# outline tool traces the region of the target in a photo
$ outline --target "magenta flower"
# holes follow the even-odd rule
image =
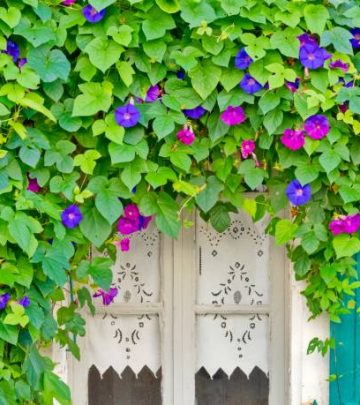
[[[241,70],[247,69],[251,64],[253,61],[253,60],[247,53],[245,49],[246,48],[243,48],[239,50],[235,58],[235,67]]]
[[[246,159],[254,153],[255,149],[255,144],[254,140],[243,140],[241,144],[241,154],[244,159]]]
[[[27,190],[35,193],[39,192],[41,189],[40,185],[38,183],[36,178],[34,179],[32,179],[28,177],[28,183]]]
[[[343,220],[340,217],[333,220],[329,223],[329,228],[333,235],[337,235],[345,232]]]
[[[157,100],[161,95],[161,90],[159,86],[157,85],[153,85],[155,86],[152,86],[148,89],[145,100],[147,102],[153,102]]]
[[[345,74],[348,71],[349,67],[349,65],[341,60],[339,59],[330,63],[329,66],[332,69],[339,69],[343,71]]]
[[[220,119],[227,125],[232,126],[237,125],[245,121],[246,120],[246,116],[244,111],[242,107],[240,106],[235,106],[237,107],[232,106],[228,106],[224,112],[220,115]]]
[[[93,7],[89,4],[83,8],[82,13],[86,20],[91,23],[96,23],[102,20],[104,17],[106,13],[106,9],[104,9],[100,11],[98,11]]]
[[[114,245],[121,250],[121,251],[126,252],[130,250],[130,239],[128,238],[123,238],[123,239],[113,242]]]
[[[184,128],[179,131],[178,130],[177,136],[178,140],[184,144],[187,145],[191,145],[195,140],[195,135],[191,128],[188,128],[185,124]]]
[[[300,49],[299,56],[300,62],[303,66],[313,70],[322,67],[327,59],[331,58],[332,55],[328,53],[325,49],[320,47],[316,44],[305,43]]]
[[[360,28],[353,28],[355,29],[351,29],[350,31],[353,36],[352,40],[351,38],[350,41],[351,43],[353,48],[355,49],[360,48]]]
[[[140,118],[140,112],[134,105],[129,103],[123,106],[119,107],[115,110],[115,119],[118,125],[122,126],[125,128],[133,127],[133,126],[137,125],[138,122]]]
[[[76,2],[76,0],[63,0],[61,4],[65,6],[70,6]]]
[[[341,113],[345,113],[348,109],[348,106],[345,102],[344,104],[338,105],[339,110]]]
[[[109,305],[113,302],[115,298],[118,294],[118,290],[116,287],[112,287],[107,291],[102,290],[104,289],[99,289],[93,296],[94,298],[101,297],[102,297],[102,301],[104,305],[108,306]]]
[[[183,112],[186,117],[193,119],[200,119],[206,112],[206,111],[202,106],[198,106],[192,109],[184,109]]]
[[[124,209],[124,216],[129,219],[136,220],[140,217],[140,213],[139,209],[136,204],[128,204]]]
[[[303,130],[299,130],[285,129],[285,130],[281,138],[281,141],[284,146],[291,150],[297,150],[303,147],[305,143],[305,134]]]
[[[290,182],[286,189],[286,193],[287,197],[292,204],[296,206],[299,206],[307,204],[307,203],[311,198],[311,188],[309,184],[302,186],[300,182],[299,181],[295,179]]]
[[[20,299],[19,304],[23,306],[25,308],[29,307],[31,302],[29,297],[25,295],[26,296],[24,296]]]
[[[83,218],[82,214],[79,208],[75,205],[71,205],[66,208],[66,210],[65,208],[61,214],[61,219],[64,226],[70,229],[77,227],[82,220]]]
[[[20,50],[18,45],[14,42],[10,40],[7,40],[6,47],[6,49],[2,51],[3,53],[7,54],[12,57],[12,58],[15,63],[18,59],[20,55]]]
[[[344,233],[351,234],[359,231],[360,227],[360,214],[358,213],[356,214],[345,216],[340,216],[332,220],[329,224],[329,228],[333,235],[336,235]]]
[[[0,296],[0,310],[4,309],[6,306],[11,297],[9,293],[5,293],[1,295]]]
[[[330,125],[328,120],[326,116],[319,114],[315,115],[313,115],[306,119],[304,123],[304,128],[309,137],[316,140],[320,140],[328,134],[330,130]]]
[[[124,235],[128,235],[133,233],[139,230],[139,218],[135,219],[130,219],[125,217],[121,217],[118,222],[117,227],[118,231],[122,234]]]
[[[263,87],[258,81],[249,74],[245,74],[241,81],[240,82],[240,86],[245,92],[249,94],[253,94],[261,90]]]
[[[295,82],[291,82],[287,81],[285,83],[286,87],[293,93],[294,93],[298,90],[300,83],[300,78],[296,78]]]

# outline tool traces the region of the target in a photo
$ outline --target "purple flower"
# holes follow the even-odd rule
[[[71,205],[64,209],[61,215],[62,222],[64,226],[71,229],[77,227],[82,220],[83,218],[82,214],[79,208],[75,205]]]
[[[305,43],[304,45],[300,47],[299,57],[302,65],[310,69],[315,69],[323,67],[325,61],[331,57],[331,55],[325,49],[320,47],[316,44]]]
[[[300,42],[300,47],[304,46],[305,45],[314,45],[318,46],[317,38],[313,35],[307,33],[303,33],[297,37]]]
[[[41,189],[40,185],[38,183],[36,178],[34,179],[32,179],[28,177],[28,183],[27,190],[28,190],[35,193],[39,192]]]
[[[27,58],[20,58],[18,61],[18,67],[21,69],[27,62]]]
[[[115,119],[118,125],[122,126],[125,128],[133,127],[133,126],[137,125],[138,122],[140,118],[140,111],[133,105],[129,103],[123,106],[119,107],[115,110]]]
[[[63,0],[61,4],[65,6],[70,6],[76,2],[76,0]]]
[[[249,74],[245,74],[241,81],[240,82],[240,86],[245,92],[249,94],[253,94],[261,90],[263,87],[258,81]]]
[[[253,59],[249,56],[244,48],[243,48],[239,50],[235,58],[235,67],[239,69],[243,70],[249,67],[253,61]]]
[[[290,182],[286,189],[286,193],[287,197],[292,204],[296,206],[298,206],[305,205],[311,198],[311,188],[309,184],[302,186],[300,182],[299,181],[295,179]]]
[[[349,67],[349,65],[341,60],[339,59],[330,63],[329,66],[332,69],[337,69],[335,68],[341,69],[345,74],[348,71]]]
[[[0,296],[0,309],[4,309],[6,306],[11,297],[9,293],[5,293],[1,295]]]
[[[348,105],[345,103],[338,105],[339,110],[341,113],[345,113],[348,109]]]
[[[161,94],[161,90],[159,86],[157,85],[153,85],[155,86],[152,86],[148,89],[145,100],[147,102],[153,102],[157,100],[160,96]]]
[[[241,144],[241,154],[244,159],[246,159],[254,153],[255,149],[255,144],[254,140],[243,140]]]
[[[344,233],[351,234],[359,231],[360,227],[360,214],[358,213],[356,214],[345,216],[340,216],[336,218],[329,223],[329,228],[333,235],[336,235]]]
[[[351,38],[350,41],[351,43],[353,48],[355,49],[360,48],[360,28],[353,28],[355,29],[351,29],[350,31],[353,36],[352,40]]]
[[[329,122],[326,116],[319,114],[315,115],[313,115],[306,119],[304,123],[304,128],[309,137],[316,140],[319,140],[326,136],[329,132],[330,131],[330,127]]]
[[[285,83],[286,87],[293,93],[294,93],[298,90],[300,83],[300,78],[296,78],[295,82],[291,82],[287,81]]]
[[[124,238],[115,242],[113,242],[114,245],[118,247],[121,251],[126,252],[130,250],[130,239],[128,238]]]
[[[25,308],[29,307],[31,302],[28,296],[25,296],[20,299],[19,304],[23,306]]]
[[[2,52],[11,56],[14,62],[16,62],[18,59],[20,55],[20,50],[18,45],[14,42],[10,40],[7,40],[6,49],[3,51]]]
[[[109,305],[113,302],[115,298],[118,294],[118,290],[116,287],[112,287],[107,291],[102,290],[104,289],[99,289],[93,296],[94,298],[101,297],[102,297],[102,301],[104,305],[108,306]]]
[[[136,220],[140,217],[140,213],[139,209],[136,204],[128,204],[124,209],[124,216],[129,219]]]
[[[220,115],[220,119],[227,125],[232,126],[239,124],[245,121],[246,120],[246,116],[244,111],[242,107],[240,106],[235,107],[233,106],[228,106],[224,112]]]
[[[303,130],[299,130],[285,129],[285,130],[281,138],[281,141],[284,146],[291,150],[297,150],[303,147],[305,143],[305,134]]]
[[[139,230],[143,230],[147,229],[148,226],[152,219],[152,216],[144,216],[140,215],[139,220]]]
[[[86,20],[91,23],[96,23],[102,20],[104,17],[106,13],[106,9],[104,9],[100,11],[98,11],[93,7],[89,4],[83,8],[82,13]]]
[[[122,234],[124,235],[128,235],[138,231],[139,229],[139,218],[134,219],[130,219],[125,217],[121,217],[118,222],[117,227],[118,231]]]
[[[205,114],[206,110],[201,106],[198,106],[192,109],[184,109],[183,112],[184,113],[186,117],[193,119],[199,119]]]
[[[185,126],[184,128],[179,131],[178,130],[177,136],[178,140],[184,144],[187,145],[191,145],[195,140],[195,135],[191,128],[189,128]]]

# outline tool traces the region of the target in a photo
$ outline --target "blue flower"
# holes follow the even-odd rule
[[[244,48],[243,48],[239,50],[235,58],[235,67],[239,69],[243,70],[249,67],[253,61],[253,59],[249,56]]]
[[[1,295],[0,296],[0,309],[4,309],[6,306],[11,297],[9,293],[5,293]]]
[[[240,87],[247,93],[249,94],[253,94],[261,90],[263,87],[258,81],[249,74],[245,74],[240,83]]]
[[[140,111],[133,105],[129,103],[129,104],[119,107],[115,110],[115,119],[118,125],[123,126],[121,127],[127,128],[135,126],[138,122],[140,118]]]
[[[286,193],[287,197],[292,204],[296,206],[298,206],[305,205],[311,198],[311,188],[309,184],[302,186],[300,182],[299,181],[295,179],[290,182],[286,189]]]
[[[310,69],[317,69],[323,66],[325,61],[331,57],[331,55],[325,49],[320,47],[316,44],[305,44],[300,47],[299,57],[302,65]]]
[[[21,305],[25,308],[26,308],[30,306],[30,300],[28,296],[22,296],[24,297],[20,299],[19,304]]]
[[[20,50],[18,45],[14,42],[10,40],[7,40],[6,49],[2,52],[5,53],[12,57],[12,58],[15,63],[18,59],[20,55]]]
[[[83,218],[82,214],[79,208],[75,205],[71,205],[62,211],[61,216],[62,222],[64,226],[71,229],[74,228],[79,225]]]
[[[198,119],[202,117],[205,113],[206,111],[202,106],[198,106],[192,109],[184,109],[183,112],[184,113],[186,117],[193,119]]]
[[[185,77],[185,72],[182,70],[178,70],[176,73],[177,78],[181,80],[183,80]]]
[[[93,7],[89,4],[83,8],[82,13],[86,20],[91,23],[96,23],[102,20],[104,17],[106,13],[106,9],[105,9],[98,11]]]
[[[351,43],[353,48],[355,49],[360,48],[360,28],[353,28],[355,29],[351,29],[350,31],[353,36],[352,40],[351,38],[350,41]]]

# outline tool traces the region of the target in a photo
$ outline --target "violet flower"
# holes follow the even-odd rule
[[[82,9],[82,13],[86,20],[91,23],[96,23],[102,20],[104,17],[106,13],[106,9],[100,10],[102,11],[97,11],[94,7],[89,4]]]
[[[295,82],[291,82],[287,81],[285,82],[285,86],[293,93],[295,93],[299,88],[300,82],[300,78],[296,78]]]
[[[107,291],[102,290],[104,289],[99,289],[93,296],[94,298],[101,297],[102,297],[102,301],[104,305],[108,306],[109,305],[113,302],[115,298],[118,294],[118,290],[116,287],[112,287]]]
[[[148,226],[152,219],[152,216],[144,216],[140,215],[139,220],[139,230],[143,230],[147,229]]]
[[[36,178],[33,179],[28,177],[28,183],[27,190],[35,193],[39,192],[41,189],[40,185],[38,183]]]
[[[243,48],[239,50],[235,58],[235,67],[241,70],[247,69],[250,66],[253,61],[253,60],[248,54],[245,49],[246,48]]]
[[[241,154],[244,159],[246,159],[250,156],[252,156],[255,150],[255,144],[254,140],[243,140],[241,144]]]
[[[5,293],[1,295],[0,296],[0,310],[4,309],[6,306],[11,297],[9,293]]]
[[[353,37],[350,41],[353,48],[356,49],[360,48],[360,28],[354,28],[350,30],[350,31],[353,36]]]
[[[19,69],[21,69],[26,63],[27,65],[27,58],[20,58],[18,61],[17,66],[18,64]]]
[[[305,45],[314,45],[318,46],[318,44],[316,36],[306,33],[304,33],[300,35],[296,38],[300,41],[300,47],[304,46]]]
[[[153,85],[155,86],[152,86],[148,89],[145,100],[147,102],[153,102],[157,100],[160,96],[161,94],[161,90],[159,86],[157,85]]]
[[[177,132],[177,137],[179,141],[186,145],[191,145],[195,140],[195,135],[191,128],[188,128],[185,124],[184,128]]]
[[[304,45],[300,47],[299,58],[300,58],[300,62],[303,66],[313,70],[322,67],[327,59],[331,58],[332,55],[328,53],[325,49],[320,47],[316,44],[309,44],[305,43]]]
[[[6,47],[6,49],[2,51],[4,53],[12,57],[12,58],[15,63],[18,59],[20,55],[20,50],[18,44],[10,40],[7,40]]]
[[[64,226],[70,229],[77,227],[82,220],[83,218],[82,214],[79,208],[75,205],[71,205],[66,208],[66,210],[65,208],[61,214],[61,219]]]
[[[305,143],[305,134],[303,130],[299,130],[285,129],[285,130],[280,140],[281,140],[282,144],[287,148],[294,151],[299,149],[303,147]]]
[[[309,184],[302,186],[300,182],[299,181],[295,179],[290,182],[286,189],[286,193],[287,197],[292,204],[296,206],[301,206],[306,204],[311,198],[311,188]]]
[[[227,125],[232,126],[237,125],[245,121],[246,120],[246,116],[244,111],[242,107],[240,106],[235,106],[237,107],[232,106],[228,106],[224,112],[220,115],[220,119]]]
[[[29,297],[28,296],[24,296],[20,299],[19,304],[21,305],[25,308],[29,307],[31,302]]]
[[[341,60],[339,59],[334,61],[329,64],[330,69],[341,69],[345,74],[348,71],[349,67],[349,65]]]
[[[326,116],[320,114],[316,114],[309,117],[305,120],[304,124],[304,128],[308,136],[313,139],[318,140],[322,139],[323,138],[329,133],[330,129],[330,125],[328,120]]]
[[[193,119],[200,119],[206,112],[206,111],[202,106],[198,106],[192,109],[184,109],[183,112],[186,117]]]
[[[76,0],[63,0],[61,4],[65,6],[70,6],[76,2]]]
[[[249,94],[253,94],[261,90],[263,87],[258,81],[249,74],[245,74],[241,81],[240,82],[240,86],[245,92]]]
[[[119,107],[115,110],[115,119],[118,125],[122,126],[125,128],[133,127],[133,126],[137,125],[138,122],[140,118],[140,111],[132,104],[130,103],[123,106]]]

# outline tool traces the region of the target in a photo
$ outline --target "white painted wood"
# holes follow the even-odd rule
[[[194,309],[196,314],[200,315],[209,314],[225,314],[240,315],[257,314],[262,315],[262,314],[266,315],[270,313],[271,306],[267,305],[248,306],[244,305],[229,305],[225,306],[221,305],[195,305]]]
[[[104,314],[110,312],[119,315],[131,315],[154,314],[158,314],[162,312],[164,308],[162,303],[157,303],[135,304],[123,304],[115,303],[111,305],[111,311],[109,311],[109,307],[101,306],[96,306],[96,314]]]

